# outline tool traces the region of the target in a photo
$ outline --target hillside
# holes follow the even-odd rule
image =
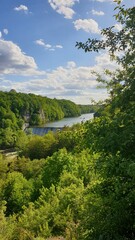
[[[42,125],[49,121],[53,121],[62,119],[64,117],[73,117],[78,116],[82,113],[85,108],[78,105],[69,100],[64,100],[50,99],[46,97],[34,95],[34,94],[17,93],[14,89],[9,92],[4,92],[0,91],[0,120],[1,118],[0,125],[0,136],[1,140],[0,143],[0,148],[6,148],[15,146],[16,139],[21,130],[25,129],[26,126],[37,126]],[[91,107],[88,107],[85,112],[90,112]]]

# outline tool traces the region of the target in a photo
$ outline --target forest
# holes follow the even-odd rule
[[[48,122],[54,121],[55,120],[59,120],[65,117],[72,117],[79,116],[83,113],[97,112],[98,108],[98,105],[78,105],[73,102],[69,100],[62,99],[60,100],[56,99],[52,99],[45,97],[37,95],[32,94],[18,93],[13,89],[9,92],[4,92],[0,91],[0,120],[1,118],[0,125],[0,149],[13,148],[18,148],[18,142],[20,142],[22,137],[22,141],[23,143],[24,132],[21,130],[25,130],[26,127],[35,126],[39,126],[43,125]]]
[[[1,120],[0,133],[0,147],[15,147],[18,152],[17,156],[0,155],[0,240],[51,240],[55,239],[78,240],[135,240],[135,234],[135,121],[135,27],[135,7],[125,9],[118,0],[117,2],[115,18],[117,22],[122,24],[122,30],[116,31],[111,27],[102,30],[103,39],[88,39],[85,43],[77,42],[75,47],[83,49],[86,52],[105,50],[109,51],[111,59],[117,61],[119,68],[113,72],[105,69],[106,79],[97,78],[108,90],[109,98],[104,101],[103,107],[98,110],[98,117],[84,123],[73,125],[55,133],[51,132],[43,136],[33,136],[30,134],[26,135],[21,129],[25,117],[30,120],[32,124],[37,124],[37,118],[50,120],[59,119],[71,113],[79,114],[80,106],[75,106],[65,100],[56,100],[44,99],[30,94],[26,95],[12,91],[8,93],[0,92],[1,100],[0,116]],[[73,106],[74,111],[69,113],[67,110],[70,104]],[[25,100],[25,108],[22,103],[26,96],[28,101]],[[33,118],[29,119],[29,114]],[[117,52],[122,53],[117,55]]]

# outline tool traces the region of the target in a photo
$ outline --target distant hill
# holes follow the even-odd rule
[[[16,138],[16,131],[22,130],[27,126],[41,125],[49,121],[59,120],[65,117],[73,117],[81,115],[83,113],[88,113],[94,111],[94,106],[86,105],[78,105],[73,102],[69,100],[61,99],[61,100],[46,98],[48,97],[38,96],[34,94],[17,93],[13,88],[10,92],[6,92],[0,91],[0,138],[1,138],[0,142],[0,146],[3,145],[4,140],[4,146],[8,146],[14,145],[14,138]],[[5,141],[7,137],[7,142]]]

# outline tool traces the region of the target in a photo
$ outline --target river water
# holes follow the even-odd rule
[[[51,122],[46,124],[43,126],[38,126],[37,128],[37,126],[30,128],[33,134],[42,136],[46,134],[50,131],[53,131],[54,132],[58,130],[59,128],[59,130],[66,126],[69,126],[70,127],[75,124],[87,121],[88,120],[92,119],[94,114],[92,113],[88,113],[90,114],[82,114],[82,115],[78,117],[64,118],[58,121]]]
[[[86,114],[82,114],[81,116],[77,117],[64,118],[58,121],[51,122],[44,125],[44,127],[49,127],[56,128],[54,127],[59,128],[59,127],[61,128],[65,126],[69,126],[70,127],[74,124],[75,124],[79,123],[84,122],[93,118],[93,113],[90,113]]]

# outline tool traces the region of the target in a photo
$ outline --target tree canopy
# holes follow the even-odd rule
[[[0,91],[0,120],[1,118],[0,125],[0,148],[8,148],[18,146],[18,138],[24,135],[22,130],[24,130],[26,126],[39,126],[44,124],[49,121],[53,121],[62,119],[64,117],[73,117],[78,116],[82,113],[86,106],[80,106],[76,104],[69,100],[48,99],[49,98],[32,94],[18,93],[13,89],[9,92],[4,92]],[[92,108],[94,111],[94,107],[89,106],[86,110],[88,113]]]

